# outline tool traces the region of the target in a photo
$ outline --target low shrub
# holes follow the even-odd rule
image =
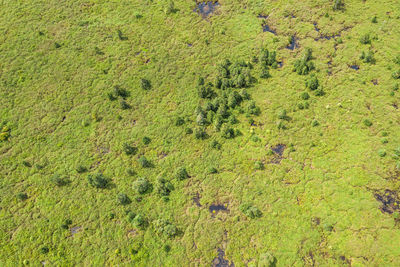
[[[148,160],[147,159],[143,154],[139,159],[138,161],[141,167],[146,168],[150,168],[151,166],[151,162]]]
[[[315,75],[311,75],[306,81],[306,87],[310,89],[310,90],[314,90],[318,89],[319,85],[319,81],[317,77]]]
[[[384,149],[380,149],[379,151],[378,149],[378,155],[381,157],[385,157],[386,155],[386,151]]]
[[[218,170],[214,167],[209,167],[208,170],[209,175],[210,174],[214,174],[218,173]]]
[[[392,77],[395,79],[400,79],[400,69],[396,71],[395,70],[392,74]]]
[[[166,236],[170,238],[171,238],[177,235],[178,231],[177,227],[172,224],[168,221],[163,219],[158,219],[153,222],[154,228],[157,234]]]
[[[374,53],[371,51],[366,52],[368,53],[362,52],[362,53],[360,57],[360,59],[362,59],[364,63],[376,64],[375,63],[376,61],[374,57]]]
[[[204,139],[208,138],[208,136],[206,132],[203,128],[196,128],[195,131],[195,138],[200,140],[204,140]]]
[[[90,185],[97,188],[102,189],[107,188],[108,184],[109,186],[110,181],[109,179],[105,177],[102,173],[97,173],[99,174],[89,174],[87,178],[89,185]]]
[[[125,154],[129,156],[134,155],[137,153],[138,149],[136,147],[132,146],[127,143],[124,143],[123,146],[123,150]]]
[[[371,41],[370,34],[367,33],[367,34],[362,35],[359,40],[361,44],[371,44]]]
[[[344,10],[344,1],[342,0],[334,0],[334,3],[332,8],[334,8],[332,9],[336,11],[340,10]]]
[[[194,131],[190,128],[186,128],[185,131],[186,134],[192,134],[193,132]]]
[[[130,109],[131,109],[131,108],[130,104],[125,101],[126,100],[122,100],[121,99],[120,104],[121,109],[125,110]]]
[[[372,23],[377,23],[378,21],[377,20],[377,16],[374,16],[371,20]]]
[[[310,96],[307,92],[303,92],[300,97],[302,98],[300,99],[307,100],[311,97]]]
[[[257,170],[262,170],[266,167],[264,167],[264,163],[260,161],[256,161],[254,165],[254,168]]]
[[[180,126],[184,124],[185,122],[184,118],[180,117],[177,117],[175,120],[175,124],[176,126]]]
[[[247,203],[246,203],[239,205],[239,210],[244,213],[247,217],[252,218],[252,219],[261,217],[262,215],[261,211],[257,208]]]
[[[190,177],[186,169],[187,168],[181,167],[176,171],[176,176],[177,180],[181,180],[180,181],[184,180],[188,178],[190,178]]]
[[[260,113],[260,108],[256,106],[255,101],[249,101],[246,107],[246,112],[251,115],[259,115]]]
[[[118,193],[117,199],[119,204],[123,205],[127,205],[131,203],[132,202],[130,198],[125,194],[124,193],[120,193],[119,195]]]
[[[157,186],[157,194],[159,194],[161,196],[169,196],[170,193],[174,190],[174,186],[167,180],[161,177],[161,178],[158,179]]]
[[[368,119],[365,119],[363,122],[365,126],[369,127],[372,126],[373,123]]]
[[[317,120],[313,120],[311,125],[314,127],[319,126],[319,122]]]
[[[140,194],[144,194],[150,191],[152,185],[151,184],[146,178],[140,177],[142,178],[138,178],[133,184],[133,187],[136,192]]]
[[[218,150],[221,149],[222,146],[221,145],[218,141],[214,140],[213,140],[210,145],[212,149],[213,148]]]
[[[258,267],[275,267],[276,265],[276,259],[271,253],[267,252],[265,253],[264,253],[259,256]]]
[[[63,177],[58,174],[54,174],[51,178],[51,182],[55,184],[56,186],[61,187],[66,185],[70,183],[70,181],[67,177]]]
[[[235,137],[235,131],[230,127],[226,125],[223,125],[222,129],[221,130],[222,137],[226,139],[231,139]]]
[[[144,78],[143,77],[140,81],[140,85],[143,90],[150,90],[152,87],[151,82],[148,80]]]
[[[151,140],[149,137],[146,136],[142,138],[142,142],[146,145],[150,144]]]
[[[17,194],[17,199],[21,201],[23,201],[27,199],[28,199],[28,195],[25,193],[22,192]]]
[[[121,86],[116,85],[115,87],[114,85],[114,95],[119,96],[125,99],[126,98],[129,96],[129,92],[125,89],[120,87]]]
[[[288,119],[287,112],[285,109],[282,109],[278,111],[277,115],[278,119],[285,120],[287,120]]]
[[[43,254],[47,254],[49,252],[49,248],[46,246],[44,246],[40,248],[40,253]]]

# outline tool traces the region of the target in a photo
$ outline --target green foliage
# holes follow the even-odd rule
[[[225,126],[224,124],[221,130],[221,133],[222,137],[227,139],[231,139],[235,137],[235,132],[232,128],[225,124]]]
[[[28,199],[28,195],[25,193],[21,192],[17,194],[17,198],[18,200],[23,201],[27,199]]]
[[[62,187],[60,186],[64,186],[70,183],[70,181],[68,177],[62,177],[62,176],[58,174],[54,174],[51,178],[51,182],[53,183],[57,186]]]
[[[128,97],[129,96],[129,92],[125,89],[120,87],[121,86],[116,85],[118,86],[114,86],[114,95],[122,97],[124,99]]]
[[[277,116],[278,118],[282,120],[286,120],[288,119],[287,112],[285,109],[282,109],[278,111]]]
[[[253,115],[259,115],[260,113],[260,108],[256,106],[256,105],[255,101],[251,101],[247,103],[246,110],[247,113]]]
[[[399,54],[394,58],[394,62],[399,65],[400,65],[400,54]]]
[[[7,126],[3,126],[0,133],[0,142],[5,141],[6,141],[10,138],[11,134],[10,135],[11,129]]]
[[[150,168],[151,166],[151,162],[143,155],[141,156],[140,157],[138,161],[141,167],[146,168]]]
[[[144,78],[143,77],[140,81],[140,85],[143,90],[147,90],[146,91],[151,89],[152,87],[151,82],[148,80]]]
[[[178,116],[175,120],[175,124],[176,126],[180,126],[184,124],[185,122],[184,118]]]
[[[392,77],[395,79],[400,79],[400,69],[396,71],[395,70],[392,74]]]
[[[140,194],[144,194],[150,191],[152,185],[151,184],[146,178],[140,177],[142,178],[139,178],[135,181],[133,183],[133,187],[136,192]]]
[[[368,119],[365,119],[363,122],[365,126],[369,127],[372,126],[373,123]]]
[[[219,150],[219,148],[220,150],[222,146],[221,145],[218,141],[214,140],[213,140],[210,145],[211,147],[211,148]]]
[[[176,171],[176,173],[175,178],[176,176],[177,180],[181,181],[186,179],[190,177],[186,169],[187,168],[181,167]]]
[[[159,194],[161,196],[169,196],[170,193],[174,190],[174,186],[167,180],[161,177],[161,178],[158,179],[157,184],[157,194]]]
[[[107,188],[110,182],[111,181],[107,178],[101,173],[96,173],[98,174],[90,174],[87,176],[88,184],[96,188],[102,189]]]
[[[302,98],[300,99],[307,100],[311,97],[310,96],[307,92],[303,92],[300,97]]]
[[[149,137],[146,136],[142,138],[142,142],[146,145],[150,144],[151,140]]]
[[[274,267],[276,264],[276,259],[271,253],[267,252],[265,253],[264,253],[259,256],[258,267]]]
[[[154,226],[154,228],[157,234],[167,236],[165,237],[172,238],[177,235],[178,231],[177,227],[172,224],[168,221],[163,219],[157,219],[159,220],[155,220],[153,224]]]
[[[375,63],[376,61],[374,57],[374,53],[371,51],[366,52],[368,53],[362,52],[362,53],[360,57],[360,59],[362,59],[364,63],[376,64]]]
[[[344,10],[344,1],[342,0],[334,0],[334,3],[332,8],[334,8],[332,9],[336,11],[339,10]]]
[[[215,93],[213,90],[211,85],[210,84],[206,84],[208,85],[205,85],[197,87],[198,94],[200,98],[206,99],[210,99],[214,98],[216,94]]]
[[[266,167],[264,167],[264,163],[261,161],[256,161],[254,167],[256,170],[262,170]]]
[[[260,210],[258,208],[251,205],[247,203],[244,203],[239,206],[239,210],[245,214],[248,217],[252,219],[258,218],[262,216],[262,214]]]
[[[374,16],[371,20],[372,23],[377,23],[378,21],[377,20],[377,16]]]
[[[386,151],[384,149],[380,149],[379,151],[378,149],[378,155],[381,157],[385,157],[386,155]]]
[[[196,128],[195,131],[195,138],[198,139],[203,140],[207,138],[208,138],[208,136],[206,132],[203,128]]]
[[[46,246],[44,246],[40,248],[40,253],[43,254],[47,254],[49,252],[49,248]]]
[[[310,75],[310,76],[306,81],[306,87],[310,89],[311,90],[317,90],[319,86],[319,82],[318,78],[314,75]]]
[[[309,48],[307,48],[302,58],[298,59],[294,62],[294,66],[293,71],[300,75],[306,75],[310,72],[315,69],[314,63],[311,61],[312,57],[312,50]]]
[[[218,173],[218,170],[214,167],[209,167],[208,170],[209,175],[210,174],[214,174]]]
[[[193,133],[193,130],[190,128],[185,128],[185,133],[188,134],[188,135]]]
[[[132,109],[131,108],[130,104],[128,104],[125,100],[121,100],[120,102],[120,106],[122,110]]]
[[[119,204],[123,205],[127,205],[131,203],[131,199],[125,194],[124,193],[120,193],[119,195],[118,193],[117,199]]]
[[[170,0],[168,3],[168,5],[165,9],[165,13],[168,15],[171,14],[176,13],[177,10],[176,10],[174,2]]]
[[[123,146],[123,150],[125,154],[131,156],[131,155],[135,155],[137,153],[138,149],[136,147],[132,146],[127,143],[124,143]]]
[[[371,44],[371,41],[370,34],[367,33],[367,34],[362,35],[359,40],[361,44]]]

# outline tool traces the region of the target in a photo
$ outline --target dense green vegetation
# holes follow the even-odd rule
[[[294,1],[224,0],[216,2],[172,1],[18,1],[4,0],[0,12],[0,260],[0,266],[117,266],[226,266],[233,263],[238,266],[397,266],[400,259],[400,134],[399,95],[400,73],[400,2],[392,0],[373,1],[341,0]]]

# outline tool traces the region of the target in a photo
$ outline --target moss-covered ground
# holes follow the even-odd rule
[[[5,266],[208,266],[227,262],[239,266],[397,266],[400,260],[400,206],[399,189],[400,123],[398,86],[400,73],[400,2],[395,0],[347,0],[334,11],[334,1],[322,0],[291,1],[221,0],[212,14],[206,17],[195,12],[196,1],[175,0],[173,7],[169,1],[134,0],[18,1],[2,0],[0,13],[0,265]],[[199,107],[210,101],[199,96],[198,78],[214,83],[221,65],[227,58],[232,62],[249,62],[252,81],[245,89],[252,97],[229,111],[237,120],[227,119],[220,131],[215,127],[214,117],[206,117],[199,121]],[[304,76],[293,71],[295,61],[302,58],[310,47],[315,68]],[[276,52],[276,65],[268,68],[270,78],[261,78],[260,55],[264,49]],[[314,77],[319,81],[319,90],[306,89],[306,82]],[[226,127],[234,129],[234,138],[224,138]],[[115,87],[127,91],[127,97],[116,96]],[[298,44],[293,50],[287,48],[292,35]],[[373,54],[374,61],[361,58],[362,52]],[[278,145],[284,145],[281,156],[272,151]],[[249,103],[254,103],[260,112],[249,112]],[[262,30],[266,24],[277,34]],[[220,97],[224,90],[212,88]],[[102,188],[102,176],[107,184]],[[241,89],[229,88],[230,93]]]

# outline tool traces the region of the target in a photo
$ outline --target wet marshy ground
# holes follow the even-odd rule
[[[282,144],[278,144],[276,145],[271,147],[271,149],[274,153],[274,157],[271,162],[271,163],[276,164],[280,164],[280,163],[283,158],[283,154],[285,149],[286,149],[286,145]]]
[[[196,204],[197,207],[202,207],[202,205],[200,203],[200,196],[198,192],[192,199],[193,199],[193,203]]]
[[[275,35],[277,34],[275,30],[273,30],[265,21],[262,25],[263,32],[269,32]]]
[[[286,48],[288,48],[290,50],[294,50],[294,49],[299,47],[298,40],[298,38],[294,36],[293,35],[289,44]]]
[[[220,6],[221,5],[217,2],[208,1],[206,2],[202,2],[198,3],[196,7],[193,11],[198,13],[204,18],[208,17],[209,16],[215,12],[218,6]]]
[[[387,189],[383,192],[378,192],[374,194],[375,199],[381,203],[381,205],[380,209],[383,213],[387,213],[391,214],[396,211],[400,211],[400,201],[399,197],[397,193],[388,189]]]
[[[214,216],[215,218],[215,215],[219,212],[227,212],[229,211],[227,207],[225,205],[219,204],[212,204],[211,206],[210,204],[209,210],[213,218]]]
[[[211,266],[214,267],[233,267],[235,266],[233,262],[231,264],[229,260],[225,259],[225,253],[223,249],[218,248],[218,255],[212,262]]]

